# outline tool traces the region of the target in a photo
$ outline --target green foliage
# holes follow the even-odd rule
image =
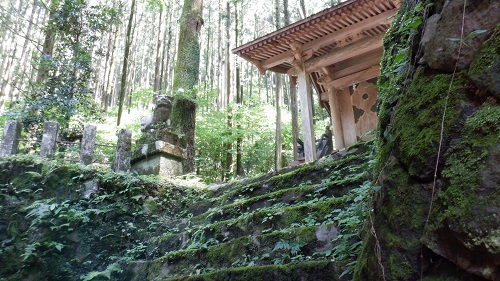
[[[132,91],[131,96],[132,94],[132,106],[134,106],[137,108],[143,108],[143,109],[148,107],[148,105],[152,103],[154,95],[154,92],[152,88],[137,88]]]
[[[470,44],[475,37],[481,34],[488,32],[488,30],[475,30],[464,36],[466,37],[462,39],[458,38],[450,38],[447,40],[454,41],[461,41],[465,46],[470,47]]]
[[[232,104],[224,111],[218,111],[214,110],[206,112],[197,115],[196,139],[197,149],[197,163],[200,176],[209,181],[216,181],[224,173],[231,172],[223,170],[227,152],[233,154],[233,158],[236,159],[236,140],[239,138],[243,140],[242,155],[242,162],[248,175],[255,175],[261,173],[267,172],[272,169],[274,161],[274,150],[275,126],[272,118],[268,117],[274,115],[274,110],[271,106],[262,104],[256,104],[252,107],[242,106],[236,104]],[[290,158],[291,152],[291,133],[289,133],[289,124],[285,123],[283,125],[284,144],[288,146],[284,148],[285,154]],[[228,114],[232,115],[233,126],[229,127],[227,124],[227,118]],[[227,143],[234,144],[232,150],[227,151]]]
[[[411,47],[415,36],[422,27],[422,18],[427,10],[433,5],[431,4],[425,5],[424,1],[420,1],[415,4],[407,2],[401,7],[400,11],[395,17],[391,26],[384,39],[384,53],[381,63],[381,74],[377,80],[378,96],[378,113],[379,119],[377,132],[377,136],[379,149],[378,164],[383,165],[388,157],[395,139],[393,134],[394,130],[391,120],[394,113],[394,105],[404,94],[407,86],[407,82],[414,69],[413,67],[415,62],[411,61]],[[376,167],[375,172],[380,171],[381,167]]]
[[[118,22],[119,12],[109,7],[100,5],[91,7],[85,0],[65,1],[55,1],[56,4],[51,6],[53,17],[49,19],[46,33],[56,37],[54,49],[52,54],[44,54],[36,56],[39,71],[44,73],[46,78],[32,84],[31,88],[23,93],[24,101],[17,109],[8,113],[10,117],[24,122],[25,127],[35,132],[41,128],[35,125],[48,121],[56,121],[67,127],[71,120],[79,122],[98,118],[102,115],[95,103],[90,85],[94,78],[94,71],[91,67],[93,49],[100,36],[114,24]],[[96,55],[103,55],[103,51],[97,50]]]
[[[272,251],[273,252],[281,252],[281,255],[273,259],[274,264],[281,264],[285,262],[288,262],[293,258],[298,256],[300,252],[302,247],[306,245],[308,243],[304,243],[297,240],[288,241],[283,239],[280,239],[275,245]]]
[[[121,270],[121,266],[132,260],[158,255],[153,244],[149,243],[151,237],[160,235],[169,231],[168,221],[164,221],[165,216],[174,216],[187,201],[193,191],[180,189],[165,183],[159,184],[157,178],[152,177],[116,174],[108,171],[98,171],[85,168],[78,165],[66,167],[55,161],[42,161],[35,158],[17,156],[9,159],[9,162],[0,161],[0,230],[8,225],[8,231],[0,234],[0,244],[2,248],[0,255],[0,262],[3,266],[0,270],[0,278],[7,276],[18,276],[17,280],[23,279],[33,271],[39,272],[44,276],[36,280],[90,280],[113,279]],[[97,189],[88,189],[90,185],[95,185]],[[155,209],[155,213],[151,213],[150,209]],[[24,175],[19,180],[18,174]]]
[[[105,270],[101,271],[93,271],[81,277],[81,281],[88,281],[93,280],[98,277],[104,277],[109,280],[111,280],[111,277],[112,273],[116,272],[120,273],[123,271],[120,266],[116,263],[111,263]]]

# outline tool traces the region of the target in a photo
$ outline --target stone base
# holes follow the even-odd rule
[[[182,175],[182,162],[179,160],[169,158],[166,154],[161,153],[155,155],[151,157],[145,158],[137,162],[132,165],[132,170],[136,171],[140,174],[145,175],[158,175],[161,177],[168,177]]]
[[[133,156],[132,163],[132,170],[136,171],[140,174],[147,175],[158,175],[162,177],[168,177],[181,175],[183,174],[182,165],[182,160],[185,159],[185,151],[179,147],[163,141],[157,141],[150,144],[145,144],[141,147],[138,147]]]

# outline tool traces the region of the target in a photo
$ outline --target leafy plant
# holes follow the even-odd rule
[[[280,264],[286,262],[284,261],[289,261],[293,258],[298,256],[300,252],[302,247],[306,245],[306,243],[301,242],[297,240],[293,240],[289,241],[282,239],[280,239],[275,245],[272,251],[273,252],[281,252],[281,255],[273,259],[274,264]]]
[[[71,120],[80,122],[101,116],[93,96],[90,84],[94,78],[94,71],[91,66],[92,54],[103,55],[100,51],[94,52],[95,45],[103,32],[118,22],[119,11],[109,7],[101,5],[92,6],[83,0],[66,0],[62,1],[54,1],[50,8],[51,12],[54,16],[49,19],[46,31],[47,35],[52,34],[56,39],[53,52],[36,56],[38,63],[39,78],[24,93],[24,104],[8,114],[12,117],[22,120],[26,128],[34,135],[40,135],[43,121],[58,121],[64,128],[68,128]]]
[[[113,264],[108,265],[106,269],[102,271],[93,271],[83,276],[81,276],[81,280],[84,281],[88,281],[93,280],[98,277],[103,277],[109,279],[107,280],[111,280],[111,274],[115,272],[120,273],[123,271],[120,266],[116,263],[111,263]]]

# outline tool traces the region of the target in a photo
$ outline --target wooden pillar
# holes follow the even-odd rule
[[[353,106],[350,95],[349,88],[345,88],[338,91],[337,98],[338,96],[338,101],[340,112],[343,131],[344,143],[345,147],[349,147],[357,143],[357,139],[355,122],[354,115]]]
[[[308,73],[304,71],[300,71],[298,74],[298,86],[299,94],[301,101],[302,120],[303,128],[303,140],[304,146],[305,162],[311,162],[317,159],[315,140],[313,125],[312,102],[312,96],[310,86],[310,78]]]
[[[296,90],[297,82],[297,77],[293,76],[290,76],[290,107],[292,122],[292,136],[293,146],[292,144],[293,150],[293,156],[294,161],[298,161],[298,147],[299,129],[298,118],[297,95],[297,88]]]
[[[333,129],[333,133],[335,142],[335,148],[338,150],[345,148],[344,139],[343,129],[340,110],[338,97],[337,95],[339,90],[335,88],[328,89],[329,96],[329,100],[331,116],[331,121]]]

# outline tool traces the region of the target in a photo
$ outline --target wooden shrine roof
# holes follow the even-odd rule
[[[328,100],[321,95],[329,88],[342,88],[369,79],[377,77],[379,73],[379,66],[383,50],[382,45],[382,37],[388,29],[391,23],[391,18],[397,11],[401,3],[401,0],[348,0],[262,37],[236,48],[232,52],[253,63],[263,73],[268,70],[280,73],[290,73],[295,58],[293,50],[294,46],[300,46],[305,67],[310,76],[317,91],[324,102]]]

